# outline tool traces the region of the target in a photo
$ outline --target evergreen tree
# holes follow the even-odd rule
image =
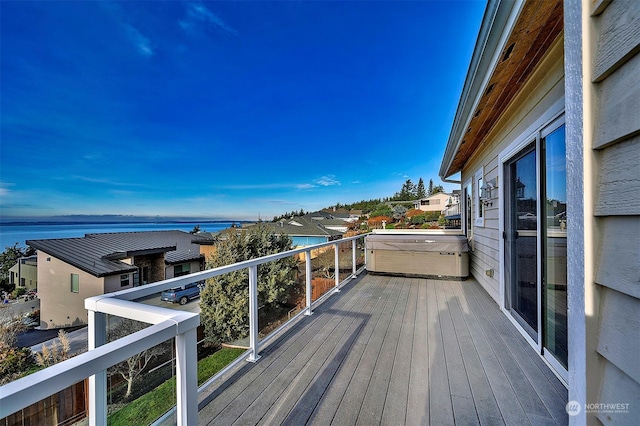
[[[429,196],[433,195],[434,185],[433,186],[433,181],[434,180],[430,179],[428,189],[428,196]]]
[[[248,270],[244,269],[208,279],[205,289],[201,293],[200,303],[202,323],[205,327],[205,337],[208,342],[215,345],[246,337],[249,331]],[[277,235],[263,225],[256,225],[240,233],[231,234],[228,239],[216,242],[216,250],[207,263],[207,268],[213,268],[285,251],[292,249],[292,241],[287,235]],[[278,310],[289,298],[296,285],[295,275],[297,263],[293,256],[259,265],[258,270],[258,304],[261,316],[266,316]]]
[[[426,192],[424,182],[422,178],[420,178],[418,183],[416,193],[416,197],[419,199],[425,198],[426,196]]]
[[[444,191],[444,189],[442,185],[437,185],[433,187],[432,193],[431,195],[439,193],[443,193]]]
[[[396,193],[392,199],[394,201],[408,201],[416,199],[416,187],[410,179],[407,179],[403,185],[400,191]]]

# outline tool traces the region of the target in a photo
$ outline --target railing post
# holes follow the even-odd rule
[[[257,266],[249,266],[249,305],[250,345],[252,352],[248,359],[249,362],[255,362],[260,358],[259,354],[258,339],[258,307],[257,276]]]
[[[197,339],[196,328],[193,328],[175,336],[176,353],[176,386],[177,394],[176,398],[177,424],[180,426],[186,426],[198,424],[197,376]]]
[[[103,370],[89,377],[89,422],[90,426],[98,426],[107,424],[107,371]],[[88,313],[88,349],[92,350],[107,343],[106,314],[89,310]]]
[[[356,278],[357,264],[357,258],[356,254],[357,246],[357,239],[353,239],[352,242],[352,278]]]
[[[335,258],[335,292],[339,292],[340,277],[339,275],[340,271],[339,266],[339,244],[335,242],[334,246]]]
[[[311,254],[311,250],[307,250],[305,253],[305,264],[306,286],[306,304],[307,310],[305,315],[309,316],[313,314],[312,309],[312,281]]]

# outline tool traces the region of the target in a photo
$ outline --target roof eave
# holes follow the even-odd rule
[[[495,69],[499,55],[503,48],[524,4],[524,0],[511,1],[495,0],[490,0],[487,5],[460,98],[456,113],[439,172],[440,179],[445,179],[462,170],[452,170],[452,164],[455,156],[460,148],[465,131]]]

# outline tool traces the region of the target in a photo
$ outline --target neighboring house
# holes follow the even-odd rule
[[[326,222],[332,224],[333,220],[329,219],[318,220],[309,215],[297,216],[287,220],[281,220],[277,222],[264,222],[263,224],[272,228],[275,233],[288,235],[292,239],[294,247],[299,247],[313,245],[342,238],[344,232],[332,229],[324,225]],[[346,222],[342,221],[343,225]]]
[[[461,196],[460,198],[461,190],[453,190],[447,202],[445,210],[443,212],[444,217],[446,221],[446,227],[460,229],[461,227]]]
[[[545,1],[491,1],[486,10],[439,174],[444,181],[460,172],[462,188],[462,226],[472,246],[470,260],[471,272],[552,370],[568,385],[570,423],[634,424],[640,417],[640,125],[640,2],[623,0]],[[617,411],[597,404],[616,404]]]
[[[352,222],[359,220],[363,215],[363,211],[359,209],[354,209],[349,212],[349,221]]]
[[[438,212],[441,214],[443,214],[450,199],[452,194],[445,193],[441,192],[442,193],[437,193],[425,198],[419,199],[414,201],[414,208],[427,212]]]
[[[38,270],[38,295],[41,301],[41,328],[52,328],[83,324],[87,323],[87,312],[84,306],[84,299],[98,295],[179,276],[202,270],[204,265],[204,257],[201,253],[198,242],[207,243],[209,239],[181,231],[152,231],[148,232],[134,232],[95,234],[88,234],[81,238],[50,239],[44,240],[28,240],[26,244],[37,250]]]
[[[9,282],[17,287],[26,289],[28,291],[37,289],[37,255],[25,257],[19,259],[14,266],[9,269]]]
[[[328,214],[329,217],[335,219],[341,219],[346,220],[350,218],[351,213],[348,209],[340,208],[336,209],[335,207],[331,209],[324,209],[318,212],[312,213],[307,213],[310,214]]]

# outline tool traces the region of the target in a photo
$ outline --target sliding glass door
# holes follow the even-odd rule
[[[513,318],[533,341],[558,372],[565,377],[568,366],[567,341],[567,222],[565,128],[562,117],[539,131],[534,138],[514,155],[503,161],[504,193],[504,263],[505,307]]]
[[[507,299],[506,304],[512,315],[531,337],[538,343],[538,298],[537,250],[538,242],[537,230],[538,224],[537,201],[536,149],[534,143],[524,148],[521,152],[506,163],[505,170],[506,199],[505,203],[505,271],[508,284],[506,290]]]
[[[543,345],[544,351],[549,353],[561,364],[564,369],[568,368],[567,337],[567,237],[566,222],[567,218],[565,129],[563,125],[541,135],[541,146],[544,158],[543,169],[543,186],[545,193],[545,203],[543,203],[543,215],[546,219],[543,229],[543,242],[542,246],[543,262]]]

